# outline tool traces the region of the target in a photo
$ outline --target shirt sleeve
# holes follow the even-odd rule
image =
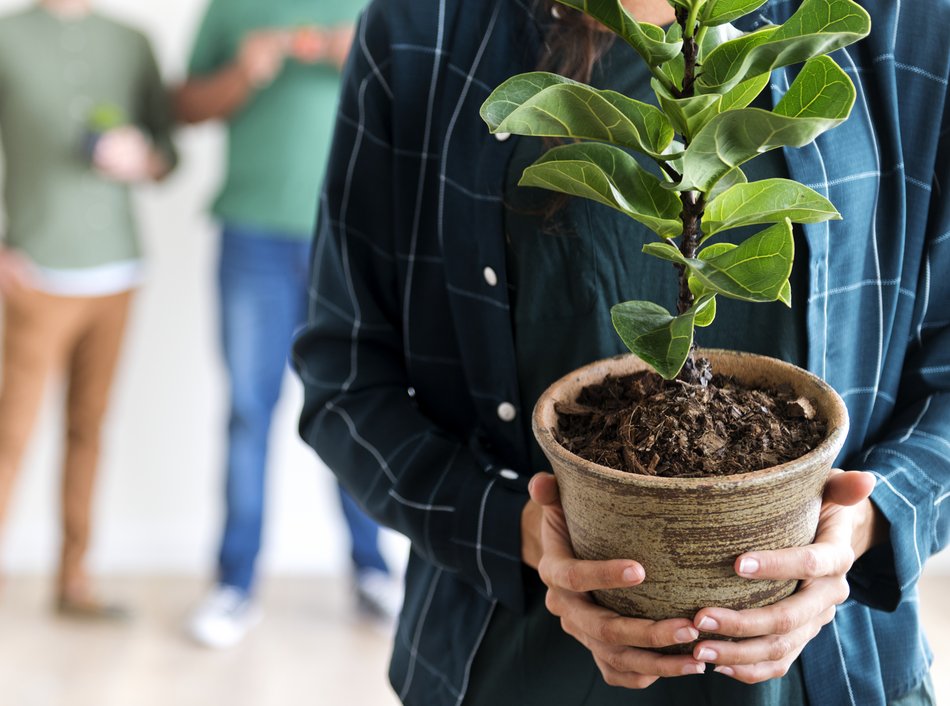
[[[222,0],[211,0],[199,27],[194,43],[188,66],[188,76],[200,76],[209,74],[214,72],[232,59],[232,50],[228,44],[226,30],[226,11]]]
[[[138,110],[136,122],[143,127],[152,140],[156,149],[160,151],[172,169],[178,164],[178,153],[172,137],[174,121],[169,92],[163,82],[154,52],[149,41],[143,37],[143,57]]]
[[[460,438],[423,413],[408,392],[411,385],[403,357],[399,272],[390,229],[397,216],[391,105],[389,39],[381,2],[372,5],[357,26],[357,40],[344,73],[339,117],[318,219],[311,290],[309,324],[296,342],[293,361],[306,389],[300,427],[302,438],[314,448],[356,500],[377,520],[410,538],[414,551],[431,563],[457,576],[485,595],[519,611],[523,606],[520,517],[527,499],[525,489],[504,483],[475,438]]]
[[[950,276],[950,168],[950,111],[945,111],[938,144],[924,257],[917,290],[918,316],[903,370],[895,416],[887,436],[860,455],[859,469],[871,471],[878,477],[872,500],[890,523],[890,542],[872,549],[856,563],[849,576],[854,598],[877,609],[894,610],[916,584],[926,560],[947,546],[950,535],[950,320]]]

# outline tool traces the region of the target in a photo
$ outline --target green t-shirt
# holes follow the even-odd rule
[[[318,198],[335,121],[340,81],[338,69],[328,64],[304,65],[289,57],[276,80],[256,94],[229,121],[227,174],[212,211],[224,222],[270,230],[283,237],[310,239],[315,223]],[[197,36],[189,68],[190,76],[213,74],[233,60],[247,32],[268,28],[289,28],[308,25],[332,26],[354,22],[367,0],[212,0]]]
[[[61,19],[37,6],[0,19],[0,138],[5,166],[6,244],[19,250],[41,267],[70,270],[96,267],[140,258],[128,187],[105,178],[92,169],[84,147],[92,113],[105,106],[148,133],[172,163],[176,160],[169,133],[173,117],[148,39],[139,32],[95,13],[75,20]]]

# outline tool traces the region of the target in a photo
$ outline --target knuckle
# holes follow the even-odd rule
[[[582,578],[579,565],[575,563],[571,563],[563,572],[562,581],[564,587],[573,592],[581,592]]]
[[[820,554],[814,547],[805,547],[802,551],[802,562],[806,577],[814,577],[823,575],[824,563]]]
[[[538,573],[542,581],[546,586],[551,587],[553,584],[553,578],[549,558],[544,556],[539,560]]]
[[[613,618],[609,619],[603,620],[598,624],[596,637],[602,642],[609,644],[613,644],[619,642],[618,637],[618,631],[616,625],[616,619]]]
[[[767,652],[767,659],[770,661],[779,661],[786,657],[791,650],[791,645],[789,639],[784,636],[779,636],[774,638],[770,643]]]
[[[849,598],[851,590],[850,585],[846,578],[843,577],[839,582],[836,598],[836,604],[840,604],[844,602]]]
[[[796,619],[794,613],[790,610],[786,608],[778,608],[775,619],[775,632],[783,635],[792,631],[796,626]]]
[[[670,643],[659,630],[652,628],[646,632],[645,638],[646,645],[651,648],[659,648],[667,646]]]
[[[621,650],[608,650],[603,655],[604,662],[614,671],[621,672],[625,669],[623,654]]]

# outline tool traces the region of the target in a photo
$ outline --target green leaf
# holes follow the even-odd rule
[[[791,308],[792,304],[792,294],[790,282],[786,282],[785,286],[784,286],[779,295],[778,300],[785,304],[787,306]]]
[[[764,4],[768,0],[710,0],[703,12],[702,21],[704,25],[715,26],[731,22],[750,13]]]
[[[618,210],[648,227],[663,238],[676,237],[682,232],[682,222],[679,217],[683,205],[674,193],[662,187],[660,180],[642,168],[632,156],[617,147],[595,143],[579,143],[552,148],[525,171],[519,185],[540,187],[593,200]]]
[[[581,11],[597,20],[617,34],[635,49],[650,66],[657,66],[668,61],[680,53],[683,42],[668,42],[663,29],[653,24],[636,21],[633,17],[623,6],[621,0],[558,0],[561,4]]]
[[[713,94],[675,99],[656,79],[652,79],[651,84],[660,106],[664,111],[678,133],[688,140],[720,112],[719,107],[721,97]]]
[[[765,73],[740,83],[722,96],[720,108],[720,112],[744,108],[751,104],[762,91],[769,83],[771,78],[771,74]]]
[[[747,177],[739,167],[735,167],[722,176],[715,184],[707,196],[707,201],[710,202],[728,189],[737,184],[741,184],[748,183]]]
[[[703,240],[719,232],[749,225],[777,223],[787,218],[794,223],[814,223],[830,220],[840,220],[841,216],[829,200],[815,191],[795,181],[775,178],[733,186],[714,199],[706,206],[702,221]]]
[[[658,108],[612,91],[599,90],[544,71],[513,76],[497,88],[481,106],[481,115],[493,133],[510,133],[522,135],[595,140],[631,148],[659,159],[673,139],[674,131],[669,121]]]
[[[820,57],[807,62],[773,112],[748,108],[721,113],[696,135],[683,156],[683,179],[679,184],[667,187],[679,190],[697,190],[708,193],[713,185],[730,170],[766,151],[785,146],[802,147],[822,133],[840,124],[848,117],[855,98],[855,89],[847,75],[829,57]]]
[[[746,79],[781,67],[799,63],[831,52],[860,40],[870,32],[870,17],[866,10],[852,0],[804,0],[795,13],[781,26],[762,30],[722,44],[706,56],[697,85],[699,91],[723,93]]]
[[[699,311],[705,309],[713,295],[698,299],[686,313],[675,317],[659,305],[645,301],[631,301],[615,305],[610,311],[613,324],[620,337],[631,351],[654,368],[658,374],[668,380],[675,378],[683,366],[691,349],[696,316]]]
[[[704,260],[708,260],[738,247],[731,243],[716,243],[704,248],[698,255],[699,259]],[[696,326],[706,326],[712,323],[717,313],[715,299],[713,299],[707,309],[697,313]],[[688,276],[688,287],[696,299],[708,294],[715,294],[705,287],[699,279],[691,272]],[[709,323],[703,323],[708,319]]]
[[[734,299],[756,302],[767,302],[779,299],[789,278],[794,258],[794,243],[791,221],[786,220],[758,233],[734,248],[717,250],[718,254],[686,260],[690,271],[707,292],[715,292]]]
[[[715,294],[712,294],[708,299],[705,305],[697,309],[694,321],[695,327],[707,327],[712,324],[715,319],[717,312],[717,307]]]

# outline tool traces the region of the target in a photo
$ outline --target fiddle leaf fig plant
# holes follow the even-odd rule
[[[561,4],[584,13],[626,41],[650,68],[656,106],[609,90],[600,90],[553,73],[533,72],[514,76],[495,89],[480,110],[491,132],[551,138],[561,141],[525,170],[519,183],[597,201],[646,226],[658,239],[643,246],[643,253],[671,262],[679,272],[679,293],[676,313],[648,300],[617,303],[611,310],[613,325],[627,347],[665,378],[703,384],[708,376],[691,360],[695,328],[713,324],[717,297],[791,305],[790,275],[794,256],[793,223],[813,223],[842,218],[829,199],[793,180],[774,178],[749,183],[741,166],[766,151],[787,147],[802,147],[848,118],[856,96],[853,82],[828,54],[868,35],[870,15],[852,0],[804,0],[788,21],[743,34],[728,24],[764,6],[766,0],[669,0],[677,20],[667,29],[635,19],[619,0],[556,0]],[[772,70],[798,63],[805,64],[772,111],[748,107],[768,87]],[[753,224],[765,227],[738,245],[715,241],[716,234]],[[660,177],[642,166],[644,159],[656,163]]]

